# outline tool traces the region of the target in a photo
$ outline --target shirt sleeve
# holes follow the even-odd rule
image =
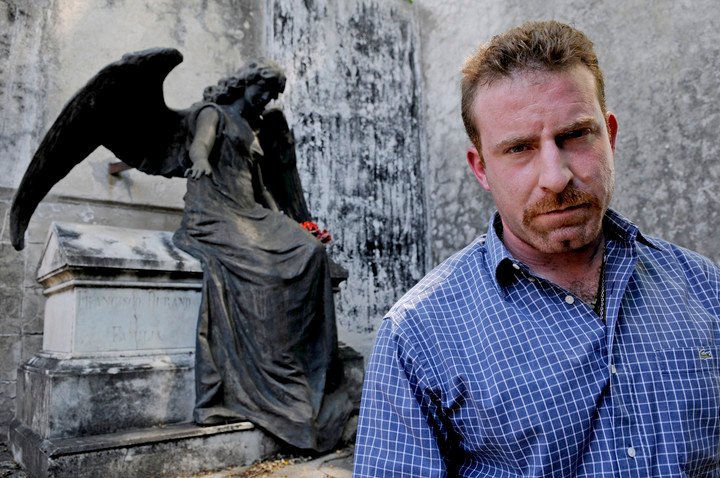
[[[424,413],[413,392],[422,377],[408,376],[407,357],[400,358],[401,351],[407,352],[407,344],[399,345],[401,341],[393,330],[392,321],[386,319],[381,326],[368,366],[363,390],[355,452],[354,477],[443,477],[447,474],[436,439]]]

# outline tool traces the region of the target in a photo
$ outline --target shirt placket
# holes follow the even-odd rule
[[[591,305],[587,304],[567,290],[557,285],[542,278],[533,276],[525,265],[521,263],[513,261],[511,264],[515,274],[540,287],[547,288],[547,295],[544,295],[544,299],[537,298],[538,302],[545,300],[553,300],[557,307],[564,310],[569,317],[572,317],[578,328],[586,327],[590,324],[594,327],[604,327],[604,323],[603,318],[598,316]],[[606,430],[607,436],[613,437],[612,430]],[[620,474],[617,476],[636,476],[635,471],[630,475],[624,475]],[[628,466],[622,467],[627,470]],[[613,447],[610,443],[608,447]]]
[[[638,398],[634,390],[632,359],[632,355],[627,353],[633,348],[632,337],[619,335],[620,322],[623,318],[622,298],[637,260],[634,250],[613,241],[608,241],[606,245],[607,257],[606,280],[606,328],[608,336],[608,370],[610,382],[610,400],[612,423],[612,446],[615,457],[615,475],[622,477],[649,476],[647,449],[643,447],[637,402]]]

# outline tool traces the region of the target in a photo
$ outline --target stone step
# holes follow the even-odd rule
[[[15,457],[22,457],[22,464],[30,476],[41,478],[89,478],[164,477],[184,476],[248,465],[258,460],[271,456],[280,450],[280,445],[268,435],[248,422],[202,427],[189,423],[176,424],[156,428],[82,437],[51,439],[43,440],[30,429],[16,422],[10,428],[10,446]]]

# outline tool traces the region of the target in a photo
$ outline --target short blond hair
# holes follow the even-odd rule
[[[548,71],[564,71],[574,66],[581,64],[589,68],[595,79],[597,94],[602,112],[606,113],[606,106],[603,75],[599,67],[593,44],[584,33],[566,24],[555,21],[530,21],[495,36],[488,42],[480,47],[475,54],[466,60],[462,69],[461,96],[461,111],[463,120],[469,139],[479,151],[481,143],[473,112],[473,105],[478,87],[487,86],[500,79],[510,77],[513,73],[525,70]]]

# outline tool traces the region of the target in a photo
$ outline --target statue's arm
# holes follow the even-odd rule
[[[209,160],[210,154],[214,145],[219,121],[219,114],[215,108],[206,107],[201,110],[197,117],[196,130],[189,151],[189,155],[192,165],[185,173],[185,176],[193,179],[197,179],[204,175],[211,176],[212,170]]]

